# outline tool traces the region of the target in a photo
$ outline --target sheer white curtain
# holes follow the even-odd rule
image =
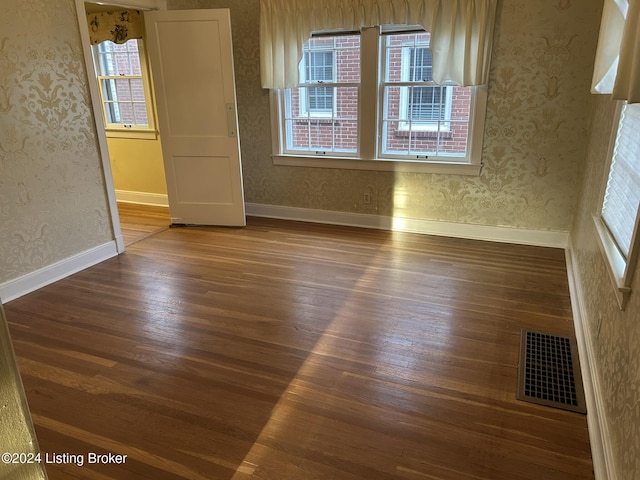
[[[592,93],[612,94],[613,98],[633,103],[640,103],[640,0],[605,0],[596,56],[592,86]]]
[[[303,55],[303,44],[314,31],[338,30],[357,31],[366,26],[383,25],[420,25],[431,33],[431,49],[433,53],[433,79],[439,84],[450,80],[462,85],[478,85],[487,83],[497,0],[261,0],[260,40],[261,48],[261,75],[263,88],[289,88],[298,85],[298,65]]]

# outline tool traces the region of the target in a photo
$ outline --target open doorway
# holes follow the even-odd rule
[[[141,5],[127,5],[84,2],[89,34],[93,70],[89,70],[89,81],[94,73],[97,95],[93,100],[100,108],[95,115],[102,115],[107,149],[123,243],[125,248],[136,242],[168,227],[170,223],[166,183],[154,96],[140,12],[126,7],[137,9]],[[120,33],[123,24],[127,34]],[[102,28],[108,35],[100,35]]]
[[[157,96],[155,104],[162,135],[162,153],[171,223],[185,225],[245,226],[246,222],[239,135],[229,9],[173,10],[159,9],[161,0],[124,0],[129,4],[136,3],[128,14],[133,17],[144,15],[145,28],[139,38],[145,38],[150,64],[154,72],[154,89]],[[118,213],[116,191],[107,138],[104,131],[110,119],[105,111],[105,103],[111,102],[98,87],[99,81],[90,81],[89,86],[96,123],[114,234],[119,253],[125,249]],[[76,0],[85,60],[88,72],[96,72],[91,45],[99,42],[90,40],[89,30],[97,26],[87,21],[85,0]],[[116,83],[122,78],[114,75],[106,80]],[[119,33],[117,24],[110,32],[111,36]],[[119,7],[127,7],[114,0]],[[125,98],[122,103],[133,103]],[[100,23],[108,23],[103,18]]]

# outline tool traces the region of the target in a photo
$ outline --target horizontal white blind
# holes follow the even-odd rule
[[[640,104],[627,104],[622,109],[607,186],[602,209],[602,218],[610,231],[624,257],[628,258],[633,233],[640,202]]]

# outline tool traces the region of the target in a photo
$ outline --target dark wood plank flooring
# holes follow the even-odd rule
[[[125,464],[51,464],[46,466],[51,480],[74,479],[304,480],[311,479],[364,480],[407,479],[478,480],[593,479],[586,416],[518,401],[515,397],[520,329],[530,328],[561,335],[574,334],[563,250],[251,218],[246,228],[203,228],[165,229],[131,245],[126,253],[7,304],[5,308],[42,452],[86,454],[93,452],[127,455]]]

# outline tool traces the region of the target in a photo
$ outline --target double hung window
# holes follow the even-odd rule
[[[607,260],[611,276],[617,291],[620,306],[623,308],[630,290],[631,282],[638,254],[638,213],[640,205],[640,158],[637,154],[640,150],[640,104],[625,104],[621,108],[615,134],[612,138],[611,153],[611,160],[607,182],[600,213],[595,219],[600,244]]]
[[[358,93],[360,77],[359,47],[360,43],[360,36],[314,37],[304,44],[304,54],[300,66],[300,87],[288,89],[284,92],[284,139],[283,151],[287,153],[319,155],[334,154],[351,156],[357,154],[358,128]]]
[[[325,34],[314,36],[304,44],[300,69],[300,80],[297,87],[274,92],[278,134],[274,142],[276,164],[305,165],[391,170],[437,171],[428,169],[435,165],[450,173],[478,174],[480,167],[480,155],[486,96],[484,87],[464,87],[451,83],[439,85],[433,81],[433,57],[430,48],[430,34],[424,31],[408,32],[406,27],[369,29],[361,34]]]
[[[110,41],[105,41],[93,46],[94,64],[102,103],[104,120],[108,135],[118,135],[118,133],[135,134],[155,133],[153,112],[150,101],[150,91],[143,49],[142,40],[130,39],[126,43],[116,44]]]
[[[453,85],[438,85],[434,83],[432,73],[432,55],[429,45],[429,33],[388,35],[385,39],[385,60],[383,64],[384,78],[382,84],[384,102],[382,114],[382,140],[381,149],[383,156],[400,159],[405,158],[424,160],[432,158],[450,161],[469,161],[468,155],[470,114],[472,103],[471,87],[461,87]]]

